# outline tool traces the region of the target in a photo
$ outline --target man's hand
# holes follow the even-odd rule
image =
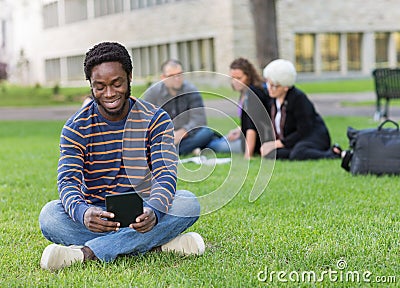
[[[102,232],[117,231],[119,228],[120,224],[117,222],[101,219],[104,218],[113,219],[115,214],[105,211],[104,212],[101,208],[91,207],[85,212],[84,217],[84,224],[90,231],[95,232]]]
[[[174,131],[174,144],[177,145],[181,142],[181,140],[187,136],[187,131],[183,128],[179,129]]]
[[[136,223],[133,223],[128,226],[132,228],[141,233],[144,233],[150,231],[155,225],[157,220],[154,212],[151,208],[147,207],[144,207],[144,213],[137,217],[136,219]]]

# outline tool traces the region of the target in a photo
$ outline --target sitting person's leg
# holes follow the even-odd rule
[[[291,151],[289,158],[292,160],[306,160],[325,159],[329,159],[340,158],[340,151],[337,153],[334,147],[330,148],[329,142],[323,140],[307,139],[306,140],[298,142]]]
[[[342,153],[340,152],[336,152],[332,149],[324,150],[324,151],[310,147],[306,147],[302,146],[304,147],[297,147],[300,148],[293,151],[297,152],[290,155],[290,160],[309,160],[328,159],[334,159],[342,157]]]
[[[39,222],[40,228],[44,237],[53,243],[62,244],[67,246],[72,245],[84,245],[88,241],[94,238],[102,236],[105,233],[96,233],[89,230],[85,226],[78,222],[73,221],[65,211],[63,206],[60,200],[54,200],[47,203],[42,209],[39,216]]]
[[[85,226],[78,222],[73,221],[65,211],[60,200],[53,200],[45,205],[42,209],[39,216],[39,222],[40,228],[44,237],[55,244],[48,245],[44,250],[40,261],[40,265],[43,269],[54,270],[69,266],[77,262],[82,262],[86,260],[93,260],[97,257],[86,246],[84,250],[84,244],[91,239],[105,235],[105,233],[96,233],[89,230]],[[62,246],[57,244],[62,244]]]
[[[183,155],[191,153],[194,149],[198,148],[202,149],[206,147],[207,144],[211,141],[214,136],[214,133],[210,128],[206,127],[199,127],[201,128],[197,128],[194,132],[190,133],[187,137],[182,139],[178,146],[178,150],[180,155]]]
[[[299,141],[293,148],[290,153],[289,158],[291,160],[307,160],[318,159],[323,158],[323,155],[324,151],[320,150],[316,144],[308,141]]]
[[[89,259],[84,258],[83,249],[89,248],[89,251],[98,259],[104,261],[112,261],[119,255],[144,253],[156,247],[161,247],[161,251],[172,251],[183,254],[202,254],[204,251],[204,243],[200,235],[193,232],[179,235],[196,222],[200,214],[200,207],[196,196],[187,191],[178,190],[170,210],[168,214],[164,215],[158,222],[153,229],[145,233],[140,233],[133,229],[129,228],[122,228],[115,232],[99,233],[92,232],[83,225],[74,221],[66,214],[60,200],[52,201],[45,205],[40,214],[39,219],[40,224],[43,235],[49,240],[58,244],[67,245],[63,246],[54,244],[50,245],[44,250],[41,261],[42,268],[53,270],[59,269],[70,265],[76,262],[82,262]],[[82,247],[65,247],[70,245],[79,245]]]
[[[289,159],[290,153],[291,153],[291,149],[285,148],[280,148],[276,149],[276,159]]]
[[[171,208],[168,213],[161,218],[153,229],[145,233],[140,233],[133,229],[129,228],[122,228],[116,232],[110,233],[106,236],[93,239],[85,243],[94,253],[96,257],[107,262],[115,259],[118,255],[133,254],[141,254],[167,243],[175,238],[195,223],[199,217],[200,211],[200,206],[196,197],[189,191],[178,190]],[[197,239],[190,238],[189,243],[193,247],[180,247],[186,252],[175,249],[178,252],[189,254],[202,254],[204,251],[204,242],[197,243]]]
[[[300,141],[293,147],[289,157],[292,160],[308,160],[328,158],[333,158],[334,154],[330,146],[331,139],[328,131],[324,125],[319,125],[321,126],[316,127],[312,134],[308,136]]]
[[[220,137],[222,138],[213,139],[206,147],[216,152],[217,153],[242,153],[242,143],[241,139],[237,139],[233,141],[229,141],[226,137]]]

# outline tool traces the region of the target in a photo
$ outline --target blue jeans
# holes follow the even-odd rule
[[[197,128],[193,133],[189,133],[189,135],[185,138],[181,140],[177,149],[178,149],[180,155],[183,155],[191,153],[194,149],[198,148],[202,149],[206,147],[206,146],[211,140],[214,136],[214,133],[210,128],[206,127],[200,127],[202,128]]]
[[[207,149],[208,148],[218,153],[243,153],[242,146],[242,142],[240,138],[233,141],[229,141],[225,136],[220,138],[214,139],[207,145]]]
[[[99,233],[93,232],[87,229],[83,224],[73,221],[65,211],[60,200],[54,200],[48,203],[43,207],[39,216],[39,222],[41,230],[45,238],[54,243],[65,245],[81,245],[89,247],[94,253],[98,259],[108,262],[113,260],[119,255],[134,254],[142,254],[156,247],[163,245],[176,237],[196,222],[200,214],[200,205],[195,195],[188,191],[182,190],[177,190],[175,196],[175,198],[168,214],[165,214],[158,222],[153,229],[145,233],[140,233],[135,230],[128,227],[119,229],[118,231]]]

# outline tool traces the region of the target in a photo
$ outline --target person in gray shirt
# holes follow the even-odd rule
[[[169,59],[161,65],[161,80],[147,89],[143,96],[144,100],[149,102],[164,109],[173,120],[174,128],[174,142],[180,155],[190,154],[194,151],[196,155],[201,149],[205,148],[214,136],[214,132],[207,126],[207,121],[202,97],[197,88],[192,84],[184,79],[183,71],[183,67],[180,61],[173,59]]]

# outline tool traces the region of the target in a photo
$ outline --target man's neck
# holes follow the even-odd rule
[[[167,88],[169,94],[174,97],[177,96],[179,90],[177,90],[173,88]]]

